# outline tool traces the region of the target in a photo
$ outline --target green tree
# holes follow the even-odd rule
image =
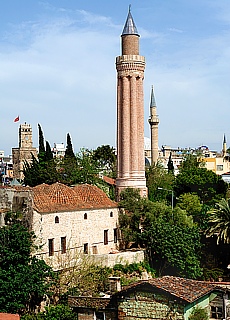
[[[196,220],[197,216],[198,218],[202,209],[202,205],[200,201],[200,199],[197,194],[187,193],[184,194],[180,195],[178,199],[177,200],[177,206],[186,211],[188,214],[193,216],[194,220]]]
[[[75,155],[73,151],[73,148],[70,135],[71,134],[67,133],[67,144],[65,153],[64,157],[67,158],[71,158],[75,159]]]
[[[137,190],[127,189],[121,193],[121,200],[119,205],[123,208],[120,213],[119,220],[123,238],[123,246],[127,247],[134,244],[146,248],[151,266],[156,269],[159,275],[168,274],[184,276],[192,278],[196,278],[202,275],[202,271],[199,258],[200,254],[201,244],[199,229],[193,222],[192,216],[188,216],[185,210],[178,207],[173,210],[170,206],[163,202],[152,202],[147,199],[140,198]]]
[[[190,314],[188,319],[191,320],[208,320],[209,318],[209,316],[207,310],[200,307],[196,307],[192,310],[191,314]]]
[[[217,175],[212,171],[202,167],[203,165],[196,156],[188,155],[183,162],[181,166],[180,171],[175,180],[174,189],[176,195],[178,198],[181,194],[188,193],[194,193],[198,195],[200,199],[203,203],[212,203],[216,199],[220,199],[221,197],[225,197],[227,190],[227,184],[223,181],[222,177]]]
[[[105,174],[106,174],[114,178],[116,177],[116,160],[115,149],[112,147],[108,145],[101,145],[103,146],[99,146],[97,149],[93,150],[93,152],[92,156],[95,161],[100,169],[101,170],[105,172]]]
[[[150,261],[152,267],[158,271],[159,275],[168,274],[183,276],[191,278],[198,278],[202,273],[199,257],[200,255],[201,243],[199,230],[193,222],[192,217],[187,215],[185,211],[179,208],[171,209],[171,207],[161,203],[154,203],[154,207],[142,218],[142,231],[140,234],[140,239],[147,249]]]
[[[43,164],[45,162],[46,154],[44,142],[44,138],[42,129],[40,124],[38,124],[38,128],[39,140],[39,148],[38,157],[40,164]]]
[[[45,157],[46,161],[54,160],[53,159],[53,153],[52,153],[50,145],[48,141],[46,141],[46,146]]]
[[[172,153],[170,152],[169,160],[167,165],[168,167],[168,173],[174,174],[174,167],[172,159]]]
[[[168,190],[173,190],[174,175],[170,173],[166,172],[168,171],[160,164],[158,162],[157,164],[149,167],[146,171],[146,182],[148,189],[148,196],[149,200],[153,201],[157,201],[166,200],[170,203],[171,203],[171,197],[168,191],[165,191]],[[166,189],[164,190],[160,190],[157,188],[161,188]]]
[[[21,320],[77,320],[77,315],[73,312],[71,308],[65,305],[59,304],[55,306],[53,306],[47,307],[45,312],[29,315],[25,315],[21,317]]]
[[[99,169],[96,162],[93,157],[93,151],[86,149],[82,149],[78,152],[76,156],[77,162],[77,169],[75,173],[75,183],[80,183],[97,184],[101,179],[100,180],[98,176],[99,172]]]
[[[43,298],[44,294],[48,294],[49,290],[54,278],[54,274],[49,266],[42,260],[37,259],[36,257],[31,255],[33,250],[34,234],[30,232],[17,221],[13,221],[13,222],[5,226],[0,229],[0,312],[18,313],[21,314],[28,310],[33,311]]]
[[[209,211],[208,212],[209,216],[208,220],[209,224],[207,231],[207,236],[216,235],[217,237],[217,242],[218,244],[221,240],[225,243],[229,244],[230,242],[230,199],[227,200],[223,198],[217,204],[216,202],[215,208],[213,208]]]
[[[57,171],[55,158],[48,161],[42,161],[42,162],[33,155],[32,156],[32,161],[31,163],[25,162],[23,171],[24,175],[24,184],[33,187],[40,184],[44,183],[51,184],[55,182],[59,181],[59,174]]]

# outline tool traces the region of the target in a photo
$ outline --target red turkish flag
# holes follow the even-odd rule
[[[17,116],[14,120],[14,122],[18,122],[19,120],[19,116]]]

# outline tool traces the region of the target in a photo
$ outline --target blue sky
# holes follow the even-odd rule
[[[41,124],[45,138],[50,144],[66,142],[66,134],[70,132],[75,152],[84,147],[93,149],[102,144],[116,145],[116,80],[115,57],[120,55],[120,35],[127,16],[128,8],[130,2],[133,17],[140,35],[140,54],[146,57],[146,67],[144,88],[145,94],[145,136],[150,137],[148,121],[151,84],[154,85],[155,96],[160,120],[159,131],[159,146],[168,145],[175,147],[196,147],[206,144],[210,149],[220,151],[222,147],[223,133],[230,142],[229,110],[230,106],[230,0],[135,0],[131,1],[121,0],[85,0],[50,0],[46,1],[30,0],[9,0],[0,2],[0,150],[4,150],[6,155],[11,153],[11,147],[18,147],[18,124],[26,122],[32,125],[34,146],[38,146],[37,123]],[[19,114],[21,123],[12,122]]]

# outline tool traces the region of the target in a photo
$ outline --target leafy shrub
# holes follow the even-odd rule
[[[209,318],[207,311],[207,310],[200,307],[194,307],[189,317],[189,320],[208,320]]]

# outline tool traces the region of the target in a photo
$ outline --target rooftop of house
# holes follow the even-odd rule
[[[171,276],[162,276],[164,277],[155,278],[147,280],[141,280],[137,282],[123,288],[118,294],[120,295],[131,292],[131,291],[136,290],[141,291],[142,289],[144,290],[147,288],[151,290],[151,288],[156,288],[161,290],[174,296],[175,297],[190,303],[211,292],[216,290],[221,291],[221,287],[216,284],[205,281],[200,281]]]
[[[78,185],[73,187],[69,187],[63,184],[57,182],[51,185],[46,184],[42,184],[32,188],[33,192],[33,206],[36,211],[46,213],[50,212],[71,211],[85,209],[114,208],[118,206],[116,203],[110,199],[108,197],[101,189],[96,186],[91,185],[87,184]]]

